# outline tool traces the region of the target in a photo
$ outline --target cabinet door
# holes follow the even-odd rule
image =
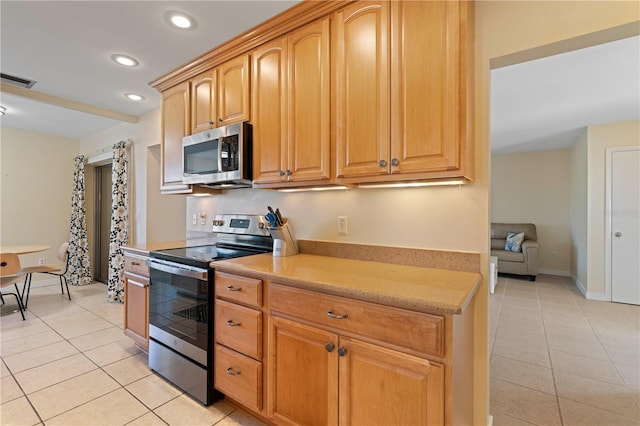
[[[125,292],[125,317],[124,326],[125,334],[134,340],[135,343],[146,350],[148,349],[148,296],[149,278],[125,272],[124,276]]]
[[[249,120],[249,55],[247,54],[226,62],[217,68],[218,88],[218,126],[240,121]]]
[[[269,347],[270,373],[269,412],[272,419],[279,424],[322,425],[336,425],[338,420],[338,358],[335,350],[338,342],[338,336],[332,333],[276,317],[270,317]],[[334,345],[329,352],[326,346],[329,344]]]
[[[188,186],[182,183],[183,170],[182,161],[182,138],[188,134],[190,128],[189,119],[189,82],[184,82],[162,93],[162,130],[161,153],[161,191],[184,190],[188,190]]]
[[[341,425],[378,425],[382,426],[399,425],[444,425],[444,369],[442,365],[431,363],[427,360],[352,339],[340,336],[340,349],[345,354],[339,357],[339,385],[340,405],[339,409]]]
[[[289,126],[288,149],[288,167],[286,173],[294,181],[321,180],[330,179],[331,171],[330,106],[330,87],[329,80],[330,68],[329,19],[327,18],[292,32],[288,37],[288,120]]]
[[[389,93],[389,3],[385,1],[378,2],[358,2],[337,13],[336,18],[334,44],[335,118],[337,177],[347,177],[386,175],[389,171],[390,106]]]
[[[215,121],[217,116],[216,111],[216,70],[209,70],[195,77],[191,81],[191,134],[207,130],[215,127]]]
[[[255,50],[252,55],[252,85],[253,159],[253,178],[255,183],[267,183],[284,181],[287,177],[283,174],[287,167],[287,146],[288,134],[287,115],[286,60],[287,38],[282,38],[266,44]]]
[[[392,132],[391,159],[397,161],[397,166],[392,166],[391,173],[430,172],[453,170],[460,168],[460,122],[460,85],[461,81],[460,66],[460,2],[438,1],[404,1],[392,3],[392,84],[391,89],[392,97]]]

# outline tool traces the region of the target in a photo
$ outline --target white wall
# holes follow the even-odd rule
[[[538,255],[539,272],[549,274],[571,276],[571,245],[570,200],[571,179],[570,172],[570,151],[565,149],[494,155],[492,157],[491,186],[491,221],[509,223],[535,223],[539,246]]]
[[[580,289],[587,289],[588,277],[587,240],[588,232],[587,217],[588,213],[587,204],[588,191],[587,168],[587,130],[585,130],[576,143],[571,147],[571,163],[570,167],[571,173],[570,208],[571,238],[571,275]]]
[[[68,240],[71,209],[71,199],[73,180],[74,157],[78,154],[79,142],[75,139],[59,137],[3,127],[0,131],[0,241],[1,245],[47,245],[51,248],[44,252],[22,255],[21,262],[23,266],[38,265],[38,258],[45,258],[48,264],[58,264],[56,254],[61,243]],[[33,281],[48,279],[41,274],[35,274]]]
[[[605,200],[605,164],[606,148],[613,147],[640,145],[640,120],[617,123],[593,126],[589,126],[587,132],[588,136],[587,151],[588,198],[587,203],[588,219],[588,272],[587,297],[597,299],[606,299],[605,282],[605,213],[606,209]]]

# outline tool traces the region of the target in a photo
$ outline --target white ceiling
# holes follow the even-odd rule
[[[4,73],[38,81],[31,90],[138,117],[159,107],[160,95],[148,83],[267,19],[294,5],[298,1],[38,1],[15,1],[1,0],[0,5],[0,70]],[[640,118],[640,45],[639,36],[602,45],[498,69],[492,71],[491,115],[492,149],[493,153],[548,149],[571,146],[586,125],[628,120]],[[73,138],[81,138],[119,124],[117,120],[59,107],[2,92],[0,96],[0,104],[7,108],[7,114],[0,119],[2,126]],[[190,30],[179,30],[166,25],[164,13],[175,9],[196,18],[197,28]],[[138,58],[140,66],[128,69],[117,65],[109,59],[113,53],[122,53]],[[125,92],[136,92],[146,97],[146,101],[135,103],[123,97]]]
[[[493,70],[491,74],[491,145],[493,153],[503,153],[566,148],[574,144],[586,126],[640,119],[640,37],[637,36]]]
[[[148,83],[294,5],[296,1],[22,1],[1,0],[0,5],[0,69],[2,73],[38,81],[31,90],[138,117],[160,107],[160,95]],[[2,126],[73,138],[80,138],[121,123],[116,120],[58,107],[2,92],[0,96],[0,104],[8,109],[0,121]],[[196,19],[196,29],[180,30],[167,24],[163,15],[168,11],[180,11]],[[125,68],[114,63],[109,57],[115,53],[122,53],[136,58],[141,64],[135,68]],[[133,102],[123,97],[126,92],[139,93],[147,99],[142,102]]]

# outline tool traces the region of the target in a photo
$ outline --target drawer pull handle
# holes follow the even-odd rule
[[[233,376],[236,376],[241,374],[241,371],[235,371],[234,372],[233,367],[230,367],[226,369],[226,373]]]
[[[230,285],[225,288],[229,291],[241,291],[241,287],[234,287]]]
[[[348,314],[345,312],[344,314],[340,315],[334,314],[332,310],[330,310],[327,312],[327,316],[331,318],[338,319],[344,319],[348,318]]]
[[[132,261],[131,265],[134,266],[140,266],[140,263],[135,261]]]
[[[237,322],[235,322],[232,320],[227,320],[226,324],[229,326],[241,326],[241,323]]]

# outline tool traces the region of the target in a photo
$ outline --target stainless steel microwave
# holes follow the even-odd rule
[[[194,134],[183,138],[183,184],[197,184],[210,187],[227,188],[248,187],[252,186],[251,174],[252,156],[251,152],[252,138],[252,128],[249,122],[241,122]]]

